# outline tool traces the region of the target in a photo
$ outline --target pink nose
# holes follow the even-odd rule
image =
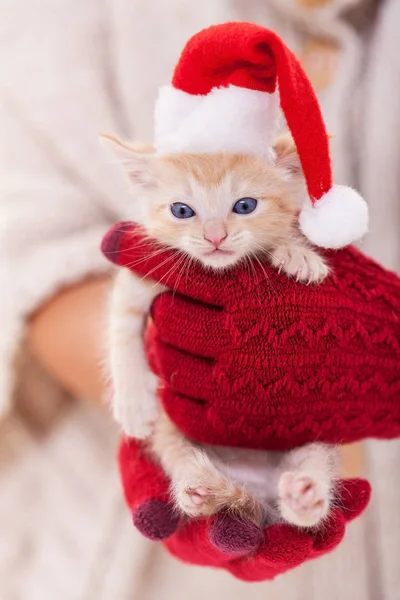
[[[212,219],[204,223],[203,233],[204,239],[211,243],[217,249],[221,244],[227,237],[227,231],[224,223],[216,219]]]
[[[227,237],[227,233],[222,233],[218,234],[214,233],[216,234],[208,234],[210,235],[205,234],[204,237],[207,241],[211,243],[215,248],[218,248],[221,244]]]

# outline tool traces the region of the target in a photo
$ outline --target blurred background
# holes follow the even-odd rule
[[[169,82],[172,70],[185,41],[196,31],[213,23],[244,19],[275,29],[299,56],[319,96],[330,133],[336,182],[355,185],[370,203],[371,231],[361,248],[389,268],[400,270],[400,57],[399,48],[400,2],[396,0],[75,0],[0,0],[0,413],[0,600],[165,600],[279,599],[292,600],[400,600],[400,513],[399,442],[370,442],[349,450],[348,470],[369,476],[375,492],[368,512],[349,527],[345,540],[334,553],[264,584],[242,584],[225,573],[179,565],[158,546],[143,539],[134,529],[122,498],[115,461],[118,434],[104,405],[101,365],[105,325],[104,312],[109,282],[109,266],[97,249],[102,235],[121,214],[126,192],[103,159],[96,139],[100,130],[129,139],[152,140],[152,109],[158,86]]]

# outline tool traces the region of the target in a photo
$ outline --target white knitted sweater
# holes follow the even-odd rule
[[[321,98],[330,131],[337,135],[333,150],[337,179],[359,186],[371,205],[372,235],[364,247],[390,267],[398,267],[400,258],[398,232],[400,216],[398,164],[400,152],[400,60],[396,47],[396,25],[400,18],[400,4],[394,0],[383,3],[381,14],[368,34],[361,37],[336,17],[343,5],[357,4],[356,0],[336,0],[319,10],[299,8],[296,0],[253,1],[239,0],[206,0],[202,2],[141,0],[2,0],[0,25],[0,234],[0,411],[9,407],[13,386],[13,359],[24,334],[24,323],[30,313],[59,288],[93,273],[105,272],[109,267],[99,250],[100,238],[112,222],[123,217],[127,194],[118,174],[104,160],[97,138],[99,131],[113,132],[126,138],[152,139],[152,109],[158,85],[168,82],[179,53],[188,37],[197,30],[212,23],[230,20],[250,20],[274,28],[294,50],[299,50],[306,29],[336,37],[343,48],[340,72],[336,82]]]

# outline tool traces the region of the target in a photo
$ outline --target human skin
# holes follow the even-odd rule
[[[105,397],[105,381],[102,363],[105,347],[105,337],[107,314],[107,301],[111,283],[110,277],[103,276],[86,280],[61,290],[35,312],[29,320],[27,334],[28,343],[33,354],[44,367],[68,390],[76,396],[99,404]]]

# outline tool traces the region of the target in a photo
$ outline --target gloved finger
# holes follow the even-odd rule
[[[154,343],[157,359],[157,373],[168,385],[173,391],[183,395],[188,396],[202,402],[206,399],[209,403],[222,398],[222,393],[214,372],[214,361],[196,357],[167,346],[156,337]]]
[[[133,439],[124,439],[120,445],[119,454],[119,464],[126,501],[131,510],[134,526],[148,539],[158,541],[167,539],[175,532],[179,525],[180,518],[169,496],[169,481],[158,465],[154,464],[137,441]]]
[[[153,541],[162,541],[166,540],[174,534],[179,526],[180,518],[179,514],[174,508],[172,504],[156,498],[147,500],[136,507],[132,512],[132,517],[134,525],[143,536]]]
[[[252,522],[248,520],[237,518],[225,513],[219,513],[210,524],[208,530],[208,537],[212,544],[223,553],[232,556],[232,557],[246,555],[255,551],[261,546],[264,541],[264,532],[256,525]]]
[[[325,553],[335,548],[340,543],[344,536],[346,525],[346,521],[342,511],[339,509],[333,509],[327,519],[319,525],[314,533],[313,556],[317,556]]]
[[[238,529],[233,530],[234,520],[226,515],[222,514],[208,519],[189,520],[167,541],[166,545],[171,553],[178,558],[197,564],[220,567],[229,565],[232,561],[235,562],[238,554],[236,545]],[[257,527],[249,528],[240,528],[240,533],[244,534],[246,539],[242,538],[242,542],[250,545],[245,553],[242,545],[240,554],[246,554],[245,564],[253,562],[253,558],[249,552],[256,549],[258,545],[264,541],[264,532],[257,530],[257,541],[253,535]],[[220,549],[214,542],[214,532],[222,533],[222,529],[226,533],[225,542],[229,537],[228,546],[233,541],[235,547]]]
[[[267,427],[262,427],[255,428],[250,418],[230,404],[231,398],[228,398],[226,403],[218,403],[214,404],[191,396],[185,396],[176,392],[167,386],[165,389],[161,389],[160,398],[164,408],[169,417],[186,436],[201,443],[206,440],[208,444],[213,444],[229,446],[243,444],[243,440],[246,440],[246,445],[251,447],[258,448],[265,444]],[[260,418],[256,422],[260,424]],[[267,421],[267,415],[264,420]]]
[[[367,506],[370,498],[371,490],[369,482],[363,479],[356,479],[340,480],[337,485],[336,500],[335,499],[336,507],[331,512],[327,520],[323,522],[314,534],[314,551],[316,555],[327,552],[337,546],[343,538],[345,531],[346,523],[355,518],[363,512]]]
[[[183,431],[188,436],[195,440],[199,438],[197,436],[201,434],[203,426],[208,423],[209,419],[208,415],[210,407],[208,403],[188,396],[183,396],[174,392],[173,390],[167,388],[161,391],[160,398],[164,408],[169,417],[177,427]]]
[[[169,480],[162,470],[160,466],[153,462],[142,446],[135,439],[123,438],[120,445],[118,455],[119,466],[126,502],[131,509],[147,500],[156,498],[169,503]]]
[[[311,555],[313,544],[312,536],[306,531],[296,528],[286,524],[276,524],[265,529],[264,534],[265,538],[264,543],[253,556],[246,556],[231,561],[228,566],[229,571],[235,576],[245,581],[260,581],[271,579],[277,575],[282,573],[301,564],[308,559]]]
[[[167,344],[189,353],[207,358],[216,358],[220,353],[229,348],[230,340],[225,322],[225,316],[221,309],[207,305],[202,305],[184,297],[168,292],[157,297],[153,303],[151,310],[151,315],[157,330],[158,336]]]
[[[335,502],[336,506],[343,511],[346,521],[351,521],[362,513],[368,505],[371,495],[371,486],[367,480],[359,478],[350,479],[338,481]]]
[[[229,555],[222,552],[211,543],[208,533],[209,523],[206,519],[189,519],[186,523],[182,524],[178,530],[165,544],[171,554],[185,562],[202,565],[220,567],[228,563],[233,558]]]

